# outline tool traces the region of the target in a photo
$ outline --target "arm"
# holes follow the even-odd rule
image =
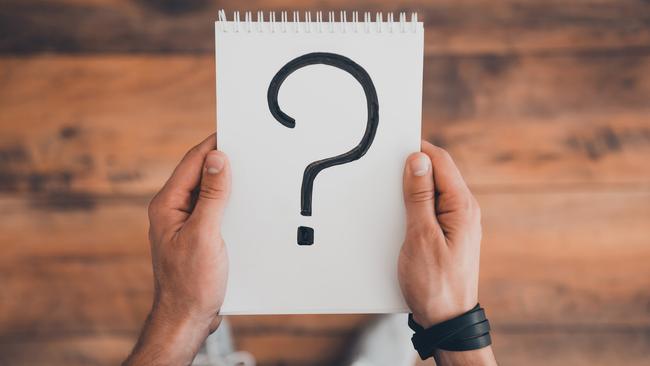
[[[422,152],[412,154],[408,159],[404,174],[404,197],[407,213],[407,234],[399,256],[398,273],[402,291],[416,322],[425,328],[460,315],[471,309],[477,304],[478,290],[478,277],[481,235],[480,210],[477,202],[469,190],[456,166],[447,152],[426,142],[422,142]],[[438,365],[497,365],[490,346],[478,350],[457,352],[438,350],[434,356]]]
[[[154,198],[149,207],[150,228],[149,232],[154,278],[154,299],[152,308],[137,343],[128,359],[124,361],[123,366],[150,365],[190,365],[205,338],[218,327],[220,321],[219,312],[225,293],[228,264],[225,246],[220,233],[220,223],[230,190],[230,169],[226,156],[215,149],[216,135],[212,135],[187,153],[162,189]]]
[[[437,365],[442,366],[446,366],[450,365],[457,366],[493,365],[497,365],[491,346],[489,346],[484,348],[476,350],[463,352],[439,351],[434,356]]]

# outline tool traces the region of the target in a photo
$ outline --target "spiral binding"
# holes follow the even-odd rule
[[[383,13],[377,11],[373,24],[371,12],[364,12],[362,22],[357,11],[352,12],[351,21],[348,20],[346,11],[341,11],[337,20],[335,11],[329,11],[327,21],[323,21],[323,11],[316,11],[312,22],[312,12],[308,11],[304,12],[304,20],[301,22],[300,12],[293,10],[291,21],[287,11],[281,11],[278,19],[275,11],[268,12],[268,21],[265,20],[264,12],[260,11],[257,12],[256,20],[253,20],[252,12],[248,11],[244,12],[243,21],[239,11],[233,12],[232,22],[228,20],[225,10],[218,10],[218,28],[224,32],[261,32],[284,33],[317,33],[352,32],[379,33],[383,32],[398,33],[417,32],[419,25],[417,12],[412,12],[409,21],[405,12],[400,12],[397,21],[392,12],[387,13],[387,21],[384,22]]]

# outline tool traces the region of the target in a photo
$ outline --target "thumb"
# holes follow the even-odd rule
[[[205,156],[203,167],[199,193],[195,207],[191,215],[193,219],[201,222],[205,222],[211,227],[219,227],[215,225],[220,223],[230,192],[230,166],[226,155],[222,152],[213,149]]]
[[[419,152],[410,155],[407,159],[404,171],[403,182],[404,198],[407,216],[407,224],[408,228],[412,228],[426,226],[437,223],[435,215],[434,200],[434,184],[431,159],[426,154]]]

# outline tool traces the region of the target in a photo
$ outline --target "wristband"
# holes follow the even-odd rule
[[[412,314],[409,314],[408,325],[415,333],[412,338],[412,342],[421,359],[424,360],[432,356],[436,349],[452,351],[465,351],[479,349],[491,345],[490,326],[485,314],[484,309],[478,304],[467,312],[456,317],[438,324],[426,329],[415,322]]]

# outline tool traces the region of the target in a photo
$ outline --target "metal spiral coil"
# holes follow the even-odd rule
[[[232,20],[228,20],[225,10],[219,10],[218,15],[217,27],[221,32],[294,33],[333,33],[338,32],[345,33],[349,32],[354,33],[380,33],[384,32],[393,33],[399,33],[416,32],[418,28],[418,17],[417,12],[412,12],[408,21],[406,12],[400,12],[396,20],[392,12],[387,13],[386,22],[382,12],[376,12],[374,23],[372,19],[372,14],[368,12],[363,12],[363,20],[360,19],[358,11],[354,11],[349,22],[346,11],[340,11],[338,20],[334,11],[328,11],[327,21],[323,21],[323,11],[316,11],[312,21],[312,11],[306,11],[302,20],[299,11],[293,11],[291,20],[289,20],[289,12],[285,11],[279,12],[280,16],[276,18],[276,11],[269,11],[267,20],[263,11],[258,11],[254,21],[252,11],[245,11],[242,17],[239,11],[233,12]]]

